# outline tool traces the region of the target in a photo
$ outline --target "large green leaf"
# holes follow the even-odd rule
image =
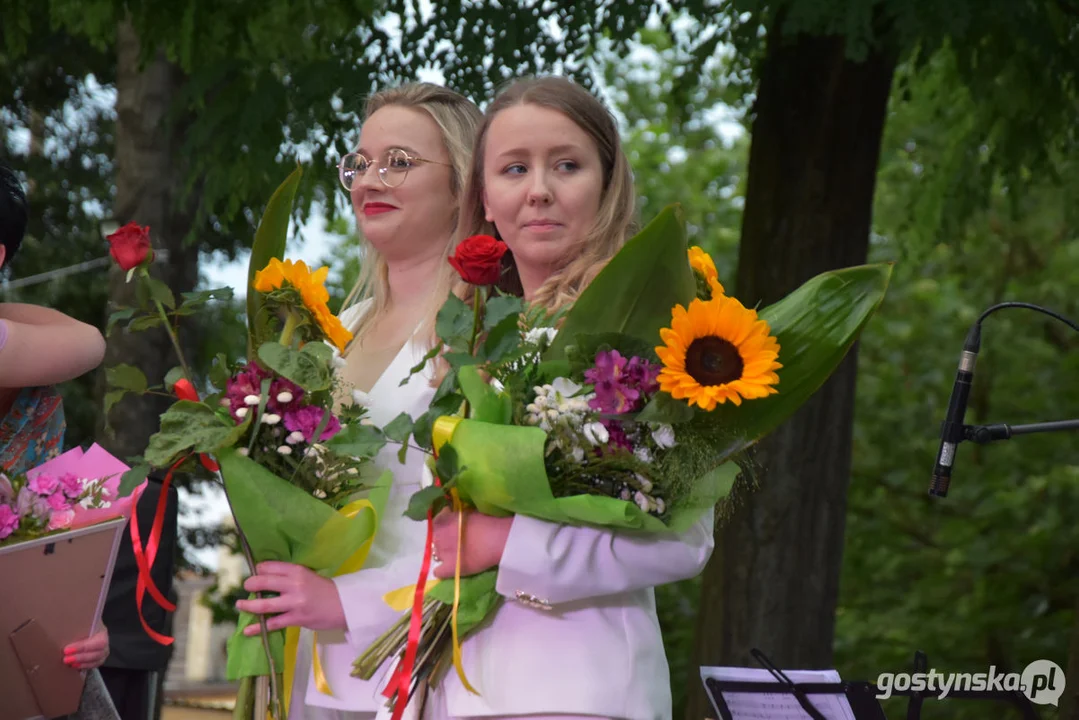
[[[512,417],[512,403],[508,394],[498,390],[486,381],[475,366],[469,365],[461,368],[458,372],[458,379],[463,393],[472,407],[471,417],[486,422],[497,424],[508,424]]]
[[[253,355],[254,348],[265,334],[265,327],[271,320],[259,316],[263,303],[262,294],[253,290],[253,284],[256,273],[261,270],[274,258],[282,259],[285,251],[289,222],[294,199],[302,174],[302,168],[298,166],[276,190],[268,203],[255,235],[249,265],[247,295],[248,339],[248,356]]]
[[[298,350],[271,341],[262,343],[258,348],[258,357],[267,367],[295,383],[308,392],[316,392],[328,389],[333,381],[330,366],[333,351],[322,342],[308,343]]]
[[[732,455],[749,446],[783,422],[813,395],[835,370],[883,299],[891,276],[892,263],[858,266],[824,273],[813,278],[782,300],[762,310],[759,317],[768,322],[780,345],[779,362],[784,366],[779,371],[778,393],[767,398],[744,401],[740,407],[725,403],[708,414],[708,419],[729,441],[728,453]]]
[[[168,467],[179,456],[188,452],[213,453],[235,444],[247,429],[249,421],[238,425],[227,418],[223,418],[205,403],[181,400],[173,404],[161,417],[159,431],[150,437],[144,457],[149,464],[158,468]]]
[[[567,346],[574,343],[579,334],[623,333],[644,339],[658,338],[660,329],[669,325],[671,308],[678,303],[686,304],[696,296],[695,278],[688,261],[683,217],[679,206],[671,205],[666,208],[638,234],[631,238],[582,293],[566,316],[561,329],[544,356],[544,360],[558,361],[563,358]]]

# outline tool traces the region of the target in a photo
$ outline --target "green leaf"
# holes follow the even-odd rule
[[[642,422],[676,424],[690,421],[694,416],[694,409],[684,400],[678,400],[665,393],[660,392],[656,394],[636,416],[635,421]]]
[[[285,251],[288,229],[293,203],[302,174],[302,168],[298,165],[295,169],[277,189],[271,197],[256,232],[249,263],[247,290],[248,344],[248,356],[253,355],[259,339],[266,336],[272,321],[261,313],[263,302],[262,294],[252,289],[256,273],[266,267],[273,258],[282,259]]]
[[[744,401],[740,407],[724,403],[705,415],[716,430],[730,437],[729,450],[732,455],[744,449],[775,428],[806,402],[834,371],[884,298],[892,270],[891,263],[858,266],[824,273],[813,278],[782,300],[762,310],[758,315],[768,323],[780,346],[778,361],[785,366],[778,371],[778,393],[767,398]]]
[[[440,309],[436,317],[436,332],[438,336],[446,345],[459,350],[467,348],[471,339],[474,319],[473,310],[455,295],[450,294]]]
[[[566,316],[560,331],[544,355],[544,360],[557,360],[562,358],[568,345],[580,335],[614,332],[627,334],[649,342],[659,342],[659,329],[669,326],[672,308],[678,303],[687,304],[695,297],[695,281],[688,260],[683,217],[679,206],[673,205],[666,208],[620,250],[582,293]]]
[[[118,403],[129,392],[125,390],[113,390],[106,393],[103,400],[103,412],[107,421],[107,419],[109,414],[114,405]]]
[[[136,318],[129,323],[128,328],[129,331],[141,331],[162,325],[163,321],[159,315],[153,314],[148,314]]]
[[[443,489],[447,489],[449,483],[455,481],[460,471],[457,453],[454,447],[450,444],[446,443],[441,448],[435,462],[435,472],[442,483]]]
[[[238,425],[217,415],[213,409],[203,403],[182,400],[173,404],[161,417],[159,432],[151,436],[145,454],[145,460],[153,466],[160,468],[169,466],[178,457],[187,452],[212,453],[220,449],[234,445],[249,427],[250,419]]]
[[[430,486],[416,492],[410,497],[404,516],[416,521],[426,520],[429,512],[436,512],[439,501],[445,501],[445,492],[441,487]]]
[[[521,345],[522,339],[518,323],[519,314],[513,314],[505,317],[491,329],[485,340],[481,350],[481,356],[485,362],[493,363],[497,362],[516,349]]]
[[[446,352],[443,356],[447,363],[453,368],[458,370],[463,367],[476,365],[482,362],[482,358],[468,354],[467,352]]]
[[[446,374],[436,390],[435,394],[432,399],[432,405],[438,402],[443,398],[452,393],[458,391],[457,372],[455,369],[450,369]]]
[[[483,327],[484,331],[490,331],[512,315],[515,319],[514,326],[516,326],[516,318],[524,311],[524,304],[522,299],[512,296],[497,296],[486,301],[484,308]]]
[[[434,423],[439,417],[456,413],[465,399],[454,391],[433,401],[428,410],[417,418],[413,426],[413,438],[418,446],[427,451],[433,451],[432,431]]]
[[[325,444],[336,454],[358,458],[372,458],[386,445],[386,438],[383,432],[374,426],[355,422],[350,424]]]
[[[113,388],[141,394],[147,390],[148,382],[143,372],[138,368],[128,364],[120,364],[106,369],[107,386]]]
[[[225,388],[230,377],[229,365],[227,357],[224,353],[218,353],[214,358],[208,373],[210,382],[216,387],[220,389]]]
[[[110,315],[106,325],[105,334],[106,338],[110,334],[115,325],[122,320],[128,320],[133,317],[136,311],[136,308],[125,308],[114,312]]]
[[[507,393],[500,392],[483,379],[477,368],[470,366],[463,368],[459,371],[458,379],[463,392],[471,407],[471,418],[495,424],[509,424],[512,418],[512,405],[510,397]]]
[[[316,392],[328,389],[331,385],[332,377],[329,361],[333,351],[322,343],[308,343],[299,351],[276,342],[265,342],[258,349],[258,357],[269,368],[280,375],[294,382],[308,392]]]
[[[408,383],[412,376],[422,371],[427,363],[439,355],[442,350],[441,345],[436,345],[426,353],[420,362],[410,368],[408,375],[399,383],[399,387],[404,386]]]
[[[162,281],[148,275],[144,275],[141,280],[145,283],[151,298],[170,310],[175,308],[175,298],[170,288]]]
[[[117,492],[118,497],[125,497],[131,494],[132,491],[146,479],[151,469],[150,465],[141,463],[133,466],[121,476],[121,480]]]
[[[392,440],[399,443],[406,443],[412,431],[413,423],[411,416],[403,411],[382,429],[388,439]]]
[[[184,377],[184,372],[182,367],[177,366],[168,371],[164,380],[164,385],[167,391],[171,392],[173,387],[178,381]]]
[[[208,290],[185,292],[181,294],[183,301],[178,309],[184,311],[194,311],[199,309],[212,300],[229,301],[233,299],[233,289],[229,287],[223,287]]]

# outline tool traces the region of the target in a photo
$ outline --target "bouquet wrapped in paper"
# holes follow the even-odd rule
[[[122,517],[130,519],[133,506],[141,495],[145,481],[136,486],[130,480],[129,467],[94,443],[88,450],[74,448],[28,471],[23,475],[10,478],[0,472],[0,544],[14,544],[53,533],[86,527]],[[130,482],[123,483],[126,474]]]
[[[184,361],[174,325],[181,317],[196,312],[205,302],[232,298],[229,287],[188,294],[178,304],[169,289],[146,271],[152,254],[146,239],[144,254],[113,253],[138,284],[140,308],[120,310],[118,319],[127,320],[129,330],[162,325],[169,333],[181,362],[158,387],[150,387],[140,371],[127,365],[108,370],[116,393],[166,391],[180,398],[161,416],[160,430],[152,436],[143,458],[148,467],[209,471],[224,490],[251,573],[261,561],[275,560],[300,564],[326,577],[355,570],[363,565],[391,479],[389,472],[378,472],[371,461],[385,443],[383,433],[366,424],[362,406],[336,406],[335,349],[342,350],[352,336],[327,308],[326,267],[312,272],[304,263],[282,259],[290,208],[301,173],[298,168],[275,193],[260,224],[252,250],[247,292],[248,356],[232,362],[220,355],[208,379],[195,379]],[[299,629],[269,631],[262,618],[243,613],[228,646],[227,671],[229,679],[241,681],[235,717],[285,718]],[[135,246],[149,229],[129,224],[110,239],[114,246]],[[259,621],[260,637],[245,636],[244,627]]]
[[[476,282],[476,273],[460,273],[475,286],[472,307],[451,296],[439,314],[437,328],[451,369],[427,412],[414,422],[415,443],[430,450],[436,483],[413,496],[408,514],[422,520],[446,502],[496,516],[519,514],[559,523],[654,533],[683,532],[725,501],[741,471],[751,469],[744,452],[801,406],[830,376],[884,297],[892,266],[870,265],[822,273],[779,302],[756,312],[723,291],[711,258],[699,248],[688,248],[678,208],[668,208],[621,249],[564,315],[552,317],[492,290],[497,276]],[[421,576],[412,609],[356,661],[353,674],[367,678],[390,656],[401,658],[386,693],[395,698],[397,713],[421,683],[434,683],[454,663],[465,687],[474,691],[460,666],[459,640],[497,608],[502,599],[495,591],[496,569],[462,579],[458,572],[452,583],[431,584]],[[496,240],[482,237],[465,240],[452,261],[501,253]]]

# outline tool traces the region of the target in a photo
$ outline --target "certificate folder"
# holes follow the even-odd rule
[[[0,545],[0,720],[28,720],[34,718],[53,718],[76,712],[84,684],[84,673],[63,664],[63,648],[70,643],[88,637],[97,631],[122,532],[127,524],[126,518],[118,518],[100,524],[8,545]]]

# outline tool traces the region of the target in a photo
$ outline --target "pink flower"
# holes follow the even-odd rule
[[[306,406],[292,411],[284,413],[284,422],[286,429],[292,432],[298,431],[302,433],[307,443],[313,442],[314,435],[326,412],[321,408],[313,406]],[[327,441],[339,432],[341,428],[340,423],[336,417],[331,414],[321,437],[321,441]]]
[[[31,517],[43,522],[46,521],[51,513],[51,509],[48,504],[45,498],[39,495],[28,486],[24,486],[20,491],[16,500],[15,508],[20,517]]]
[[[70,527],[75,515],[74,509],[69,509],[52,513],[47,526],[48,531],[55,530],[66,529]]]
[[[17,530],[19,525],[19,516],[8,504],[0,504],[0,540],[7,538]]]
[[[41,496],[46,497],[51,495],[60,488],[60,482],[56,477],[42,473],[38,475],[28,483],[29,489]]]
[[[47,503],[52,511],[54,513],[70,509],[72,504],[62,491],[58,491],[47,497]]]
[[[70,473],[66,473],[59,478],[62,491],[67,497],[73,499],[79,497],[83,491],[83,481],[75,475]]]
[[[0,504],[10,504],[14,499],[15,495],[13,487],[7,476],[0,472]]]
[[[616,350],[600,351],[595,358],[594,367],[584,371],[585,380],[594,385],[595,395],[589,402],[589,407],[604,413],[618,414],[639,410],[644,404],[647,395],[655,393],[658,388],[657,380],[659,367],[639,357],[625,358]]]

